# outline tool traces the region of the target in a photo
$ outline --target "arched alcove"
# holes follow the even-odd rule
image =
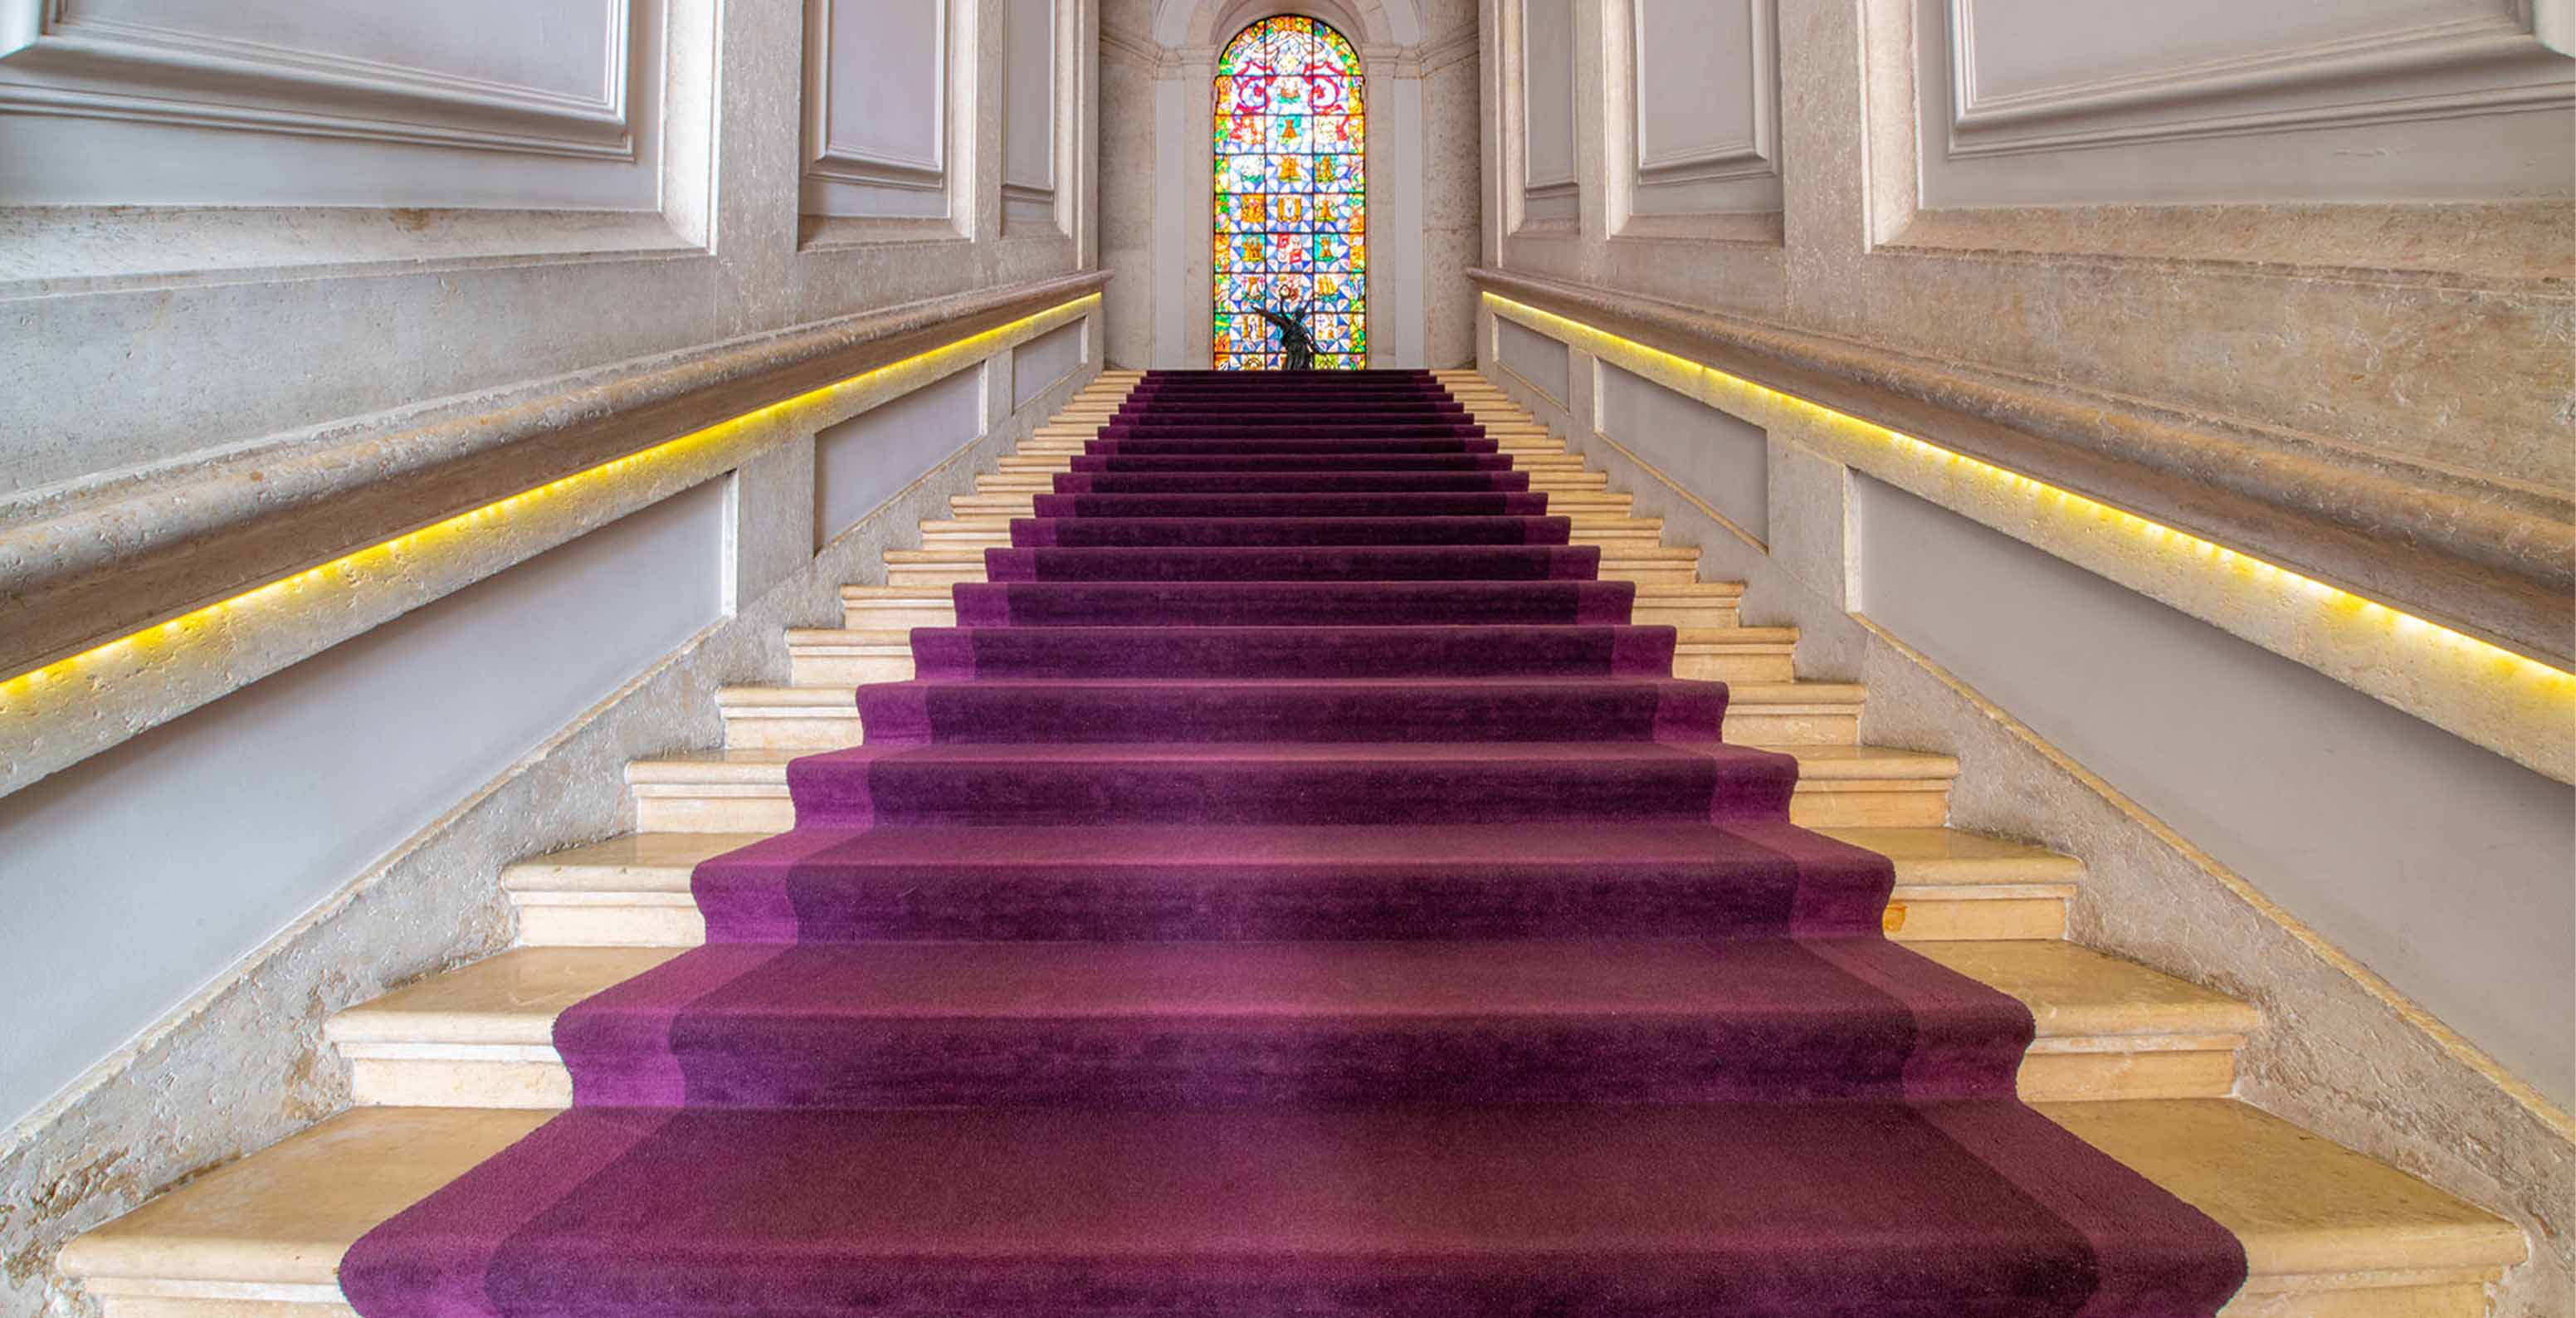
[[[1368,361],[1366,121],[1367,85],[1357,50],[1341,32],[1311,15],[1286,14],[1257,19],[1232,36],[1218,52],[1212,88],[1211,282],[1213,363],[1221,369],[1276,369],[1284,364],[1279,332],[1263,313],[1282,312],[1300,320],[1314,339],[1316,368],[1359,369]]]

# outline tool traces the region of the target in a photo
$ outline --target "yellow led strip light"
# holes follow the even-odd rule
[[[2144,542],[2165,558],[2187,557],[2249,589],[2297,593],[2346,621],[2372,626],[2407,643],[2441,647],[2476,680],[2508,684],[2522,694],[2557,707],[2576,711],[2576,674],[2296,572],[2070,491],[1748,380],[1730,373],[1489,292],[1482,295],[1492,307],[1579,347],[1608,346],[1598,357],[1639,359],[1667,379],[1695,379],[1715,386],[1713,392],[1793,413],[1853,439],[1872,442],[1916,460],[1934,459],[1954,471],[2009,489],[2066,520],[2087,520],[2101,531]]]
[[[412,553],[458,537],[486,530],[536,505],[624,480],[646,467],[661,467],[733,439],[745,430],[779,421],[782,417],[832,402],[898,372],[946,373],[938,368],[987,355],[998,341],[1020,335],[1039,322],[1064,318],[1101,300],[1094,293],[771,404],[355,551],[305,571],[270,582],[0,682],[0,709],[11,707],[40,687],[81,679],[89,669],[126,658],[129,652],[183,645],[234,611],[257,609],[339,576],[366,578]]]

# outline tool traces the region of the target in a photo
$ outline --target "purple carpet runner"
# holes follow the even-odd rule
[[[916,680],[859,689],[866,744],[791,764],[796,829],[700,866],[694,884],[710,943],[566,1012],[555,1033],[576,1089],[573,1109],[358,1242],[340,1280],[365,1318],[774,1316],[1612,1318],[2182,1318],[2212,1314],[2243,1282],[2242,1251],[2222,1229],[2015,1101],[2014,1074],[2034,1027],[2022,1005],[1884,941],[1890,863],[1787,823],[1795,760],[1721,742],[1726,687],[1672,677],[1673,629],[1629,625],[1632,586],[1598,579],[1599,560],[1428,374],[1151,375],[957,598],[958,627],[915,630]]]

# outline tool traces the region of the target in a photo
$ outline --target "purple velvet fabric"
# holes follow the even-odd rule
[[[2032,1020],[2019,1004],[1884,940],[1889,862],[1787,822],[1796,761],[1722,741],[1726,687],[1672,677],[1675,631],[1629,624],[1631,600],[1424,372],[1268,377],[1188,372],[1149,375],[1104,438],[957,595],[958,626],[915,631],[916,678],[858,691],[866,743],[791,763],[796,828],[700,866],[693,883],[709,943],[564,1012],[555,1041],[575,1081],[573,1110],[367,1235],[341,1264],[341,1285],[365,1318],[929,1318],[1288,1318],[2207,1318],[2243,1281],[2243,1254],[2224,1230],[2014,1100]]]

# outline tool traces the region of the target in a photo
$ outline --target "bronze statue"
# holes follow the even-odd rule
[[[1308,308],[1304,303],[1292,309],[1271,305],[1256,304],[1251,309],[1276,329],[1285,358],[1284,369],[1297,371],[1314,370],[1315,341],[1305,322]]]

